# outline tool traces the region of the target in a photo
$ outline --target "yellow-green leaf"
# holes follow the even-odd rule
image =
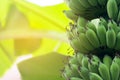
[[[32,27],[32,29],[37,30],[49,31],[53,30],[51,31],[56,31],[60,32],[61,36],[62,34],[62,33],[66,31],[66,29],[65,31],[67,25],[69,21],[65,16],[63,13],[63,10],[68,9],[66,5],[64,3],[57,5],[50,6],[44,7],[38,6],[34,4],[23,1],[22,1],[19,0],[15,2],[19,8],[28,18],[30,22],[30,24]],[[70,47],[68,43],[64,43],[63,41],[63,43],[58,41],[56,44],[56,45],[60,43],[61,43],[61,46],[59,46],[60,49],[55,51],[57,51],[57,52],[65,54],[70,53],[69,55],[70,55],[74,52],[72,52],[72,48]],[[52,50],[49,48],[54,48],[54,46],[50,46],[52,47],[44,47],[44,49],[38,50],[43,52],[41,53],[45,53],[44,52],[43,50],[46,49],[44,50],[49,51]],[[65,39],[67,39],[67,35],[66,37],[62,37]],[[44,46],[49,46],[49,44],[51,45],[50,43],[47,45]],[[50,42],[49,40],[48,42]],[[56,46],[55,47],[56,49]]]
[[[7,69],[9,69],[12,64],[14,60],[12,60],[16,58],[12,58],[15,56],[13,56],[14,52],[14,49],[11,43],[12,43],[12,40],[6,40],[4,41],[0,41],[0,77],[2,77],[4,73],[5,73]],[[4,43],[4,44],[3,45],[3,43]]]
[[[5,24],[5,20],[8,12],[9,10],[9,8],[11,4],[11,0],[0,0],[0,23],[1,21],[3,26]]]
[[[32,30],[30,30],[29,23],[25,16],[17,10],[15,6],[12,6],[9,13],[8,18],[7,16],[7,21],[5,26],[0,33],[1,39],[2,37],[2,36],[10,38],[14,40],[15,53],[18,55],[25,53],[30,53],[37,49],[38,47],[39,49],[40,43],[40,38],[29,37],[29,36],[25,34],[29,34],[32,33]],[[24,37],[22,37],[23,34]],[[21,36],[19,36],[20,34]]]
[[[64,3],[52,6],[44,7],[38,6],[34,4],[24,1],[18,0],[15,1],[16,4],[23,13],[29,18],[30,24],[32,28],[32,29],[43,30],[54,30],[62,32],[65,31],[66,25],[67,25],[69,21],[65,16],[63,13],[63,9],[64,10],[68,8]]]
[[[28,60],[22,62],[18,64],[18,67],[22,77],[22,80],[64,80],[62,77],[62,71],[64,68],[65,62],[66,64],[67,58],[65,56],[55,53],[52,53],[48,54],[32,58]]]

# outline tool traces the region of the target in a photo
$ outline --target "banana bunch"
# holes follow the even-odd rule
[[[71,12],[69,13],[73,12],[75,15],[84,17],[85,18],[89,20],[94,19],[92,18],[97,18],[101,16],[107,17],[107,11],[105,7],[106,7],[107,1],[108,0],[65,0],[67,4],[71,10],[70,9]]]
[[[67,17],[69,16],[69,17],[73,19],[71,20],[75,20],[77,18],[73,16],[81,16],[87,19],[87,20],[91,20],[96,18],[103,17],[107,19],[112,19],[118,21],[120,21],[119,18],[120,20],[120,13],[119,9],[120,11],[120,7],[119,3],[120,5],[120,0],[66,0],[67,5],[69,6],[70,10],[65,10],[65,12],[64,12]],[[72,12],[72,16],[71,14]]]
[[[70,43],[74,50],[76,54],[70,58],[68,63],[65,67],[63,73],[63,77],[67,80],[120,80],[120,0],[66,0],[67,5],[69,6],[70,10],[65,10],[64,12],[67,17],[73,21],[74,22],[69,24],[70,28],[68,29],[67,30],[68,38],[70,42]],[[99,19],[99,21],[97,25],[92,22],[93,19]]]
[[[99,56],[101,56],[103,52],[104,53],[112,55],[116,55],[112,53],[117,52],[119,52],[120,50],[120,26],[118,25],[117,24],[114,20],[110,20],[108,21],[103,18],[100,18],[99,24],[97,26],[95,25],[90,21],[85,20],[80,18],[82,21],[81,22],[78,18],[78,22],[76,24],[72,24],[71,22],[70,26],[71,26],[69,30],[67,31],[71,46],[74,48],[75,52],[80,52],[86,54],[95,54]]]
[[[102,58],[100,58],[94,55],[89,56],[80,54],[81,53],[77,53],[77,54],[73,56],[73,57],[69,59],[68,65],[66,65],[64,70],[63,73],[63,77],[67,80],[120,80],[120,67],[119,69],[120,65],[120,57],[116,56],[112,58],[112,57],[108,55],[104,55],[104,57]]]

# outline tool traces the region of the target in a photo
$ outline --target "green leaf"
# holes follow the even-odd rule
[[[9,39],[10,38],[12,38],[14,40],[14,44],[15,50],[16,55],[19,55],[32,52],[38,48],[39,48],[40,44],[40,38],[34,38],[27,35],[25,34],[29,34],[32,33],[32,30],[30,30],[29,24],[25,16],[17,10],[15,6],[12,6],[10,10],[9,14],[7,18],[8,18],[5,26],[1,31],[0,34],[1,40],[2,38],[2,36]]]
[[[11,4],[11,0],[0,0],[0,23],[1,21],[3,26],[5,24],[5,20],[9,10],[9,8]]]
[[[66,30],[65,29],[69,21],[65,16],[63,13],[63,10],[68,9],[68,8],[64,3],[52,6],[44,7],[38,6],[34,4],[24,1],[18,0],[15,1],[16,4],[23,13],[29,18],[30,24],[32,28],[32,29],[39,30],[54,30],[62,32]]]
[[[3,76],[3,75],[7,69],[9,69],[13,62],[13,56],[11,52],[14,52],[12,51],[13,49],[12,45],[10,43],[11,46],[6,45],[6,41],[5,41],[3,45],[2,42],[4,41],[1,41],[0,44],[0,77]],[[10,42],[11,43],[11,39],[10,41],[7,41],[8,44]],[[10,49],[7,49],[8,48]],[[11,54],[11,55],[10,56],[10,54]]]
[[[43,7],[37,6],[34,4],[33,4],[20,0],[17,1],[15,0],[14,4],[20,7],[17,8],[20,8],[21,12],[13,5],[12,6],[9,13],[7,18],[5,27],[1,30],[0,35],[0,39],[13,39],[14,41],[15,52],[17,56],[29,53],[33,53],[35,55],[41,55],[41,53],[43,54],[48,53],[54,50],[59,42],[64,45],[65,44],[66,44],[66,48],[60,48],[57,52],[66,54],[67,47],[69,47],[70,46],[65,43],[61,43],[64,41],[67,41],[67,37],[65,35],[64,37],[65,31],[65,26],[68,21],[67,19],[66,21],[64,14],[63,16],[62,9],[63,11],[66,7],[65,4],[61,4],[49,7]],[[60,46],[58,47],[62,47],[64,46]],[[64,40],[61,39],[64,38]],[[56,19],[57,17],[57,21]],[[21,13],[22,12],[24,13]]]
[[[51,54],[47,54],[42,56],[35,57],[28,60],[22,62],[18,64],[18,67],[21,74],[23,80],[64,80],[62,77],[61,71],[63,68],[67,60],[68,59],[64,56],[56,53],[49,53]]]
[[[14,43],[13,39],[9,39],[7,40],[0,40],[0,47],[2,51],[4,51],[5,56],[6,54],[6,58],[8,58],[12,63],[14,61],[16,57],[14,56],[15,52],[14,49],[15,51],[14,47]],[[1,56],[0,55],[0,57],[1,57]]]
[[[56,36],[56,39],[58,35],[65,36],[63,35],[62,34],[62,33],[66,31],[66,29],[65,31],[67,25],[69,21],[65,16],[63,13],[63,10],[68,9],[68,8],[64,3],[52,6],[43,7],[39,6],[36,5],[28,2],[22,1],[17,1],[15,2],[19,8],[28,18],[30,22],[31,28],[35,30],[51,31],[56,31],[60,33],[60,34],[59,34],[55,36],[54,36],[53,40]],[[54,48],[58,47],[58,51],[57,49],[56,51],[65,55],[71,55],[73,54],[73,50],[72,49],[68,43],[66,43],[67,41],[67,36],[63,37],[60,38],[58,42],[54,41],[56,42],[51,41],[45,42],[49,44],[48,45],[44,45],[48,47],[44,47],[45,48],[41,50],[38,50],[39,51],[41,52],[39,53],[44,53],[44,51],[41,51],[45,49],[46,51],[49,52],[47,51],[52,51],[52,49],[50,48]],[[65,39],[66,42],[61,42],[60,43],[61,39]],[[49,50],[48,48],[49,45],[53,45],[50,47],[49,46]],[[61,44],[59,47],[58,44],[61,43]],[[53,42],[54,43],[49,43],[49,42]],[[55,43],[56,45],[55,47],[54,45]],[[68,53],[70,54],[67,54]],[[47,48],[47,50],[46,49]]]

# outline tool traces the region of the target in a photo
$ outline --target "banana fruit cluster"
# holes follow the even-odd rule
[[[120,8],[118,7],[120,7],[119,3],[120,5],[120,0],[66,0],[67,5],[69,6],[70,10],[65,10],[64,12],[68,18],[72,19],[73,21],[76,20],[76,17],[81,16],[85,18],[86,19],[91,20],[96,18],[103,17],[107,19],[113,19],[117,21],[120,21]],[[74,19],[73,16],[76,16]]]
[[[112,55],[115,55],[115,52],[119,52],[120,50],[120,25],[116,25],[118,24],[113,20],[110,20],[108,21],[103,18],[100,18],[100,20],[97,26],[95,25],[90,21],[84,20],[85,19],[80,17],[80,22],[78,18],[78,22],[75,24],[70,23],[70,29],[66,32],[68,33],[68,37],[70,41],[71,46],[74,48],[75,52],[78,52],[86,54],[94,54],[100,56],[105,53]]]
[[[120,57],[116,56],[112,58],[111,56],[106,55],[102,58],[101,59],[98,57],[94,55],[91,56],[83,55],[79,53],[78,53],[70,59],[68,65],[66,65],[64,70],[63,75],[66,80],[120,80]]]
[[[70,43],[74,50],[76,54],[70,58],[68,63],[65,67],[63,73],[63,77],[67,80],[120,80],[120,0],[66,0],[67,5],[69,6],[70,10],[64,10],[65,15],[70,19],[72,20],[72,23],[69,24],[70,28],[68,29],[67,30],[68,37],[70,41]],[[92,22],[93,19],[97,19],[99,20],[97,25]]]

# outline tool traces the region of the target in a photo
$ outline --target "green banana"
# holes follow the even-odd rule
[[[112,79],[110,80],[118,80],[119,78],[120,73],[119,70],[120,72],[118,64],[114,62],[113,62],[110,68],[111,77]]]
[[[83,56],[82,62],[82,66],[86,68],[88,68],[89,58],[87,56]]]
[[[87,50],[91,51],[95,49],[94,48],[89,41],[84,33],[80,33],[79,36],[81,44],[83,44],[84,47],[88,49]]]
[[[76,77],[72,77],[68,80],[83,80],[83,79]]]
[[[104,25],[100,24],[99,25],[97,29],[97,35],[99,39],[101,46],[106,46],[106,30]]]
[[[88,62],[88,67],[89,71],[95,73],[99,74],[98,67],[98,62],[96,62],[92,60],[90,60],[89,64]]]
[[[114,48],[116,40],[116,34],[112,28],[112,26],[111,28],[109,25],[108,30],[106,33],[106,39],[107,47],[110,48]]]
[[[103,18],[101,16],[99,24],[101,24],[105,26],[106,30],[108,29],[108,25],[107,21]]]
[[[69,66],[70,65],[66,65],[63,73],[63,75],[67,80],[69,77],[73,77],[74,76],[72,71]]]
[[[82,6],[78,4],[80,4],[78,0],[69,0],[68,3],[68,5],[74,13],[79,14],[84,12],[85,10],[86,9]]]
[[[74,21],[74,22],[77,21],[78,17],[75,13],[72,12],[74,11],[68,10],[64,10],[63,12],[66,16],[68,18]]]
[[[116,56],[115,57],[113,60],[114,62],[118,64],[119,68],[120,66],[120,57]]]
[[[120,33],[119,31],[116,37],[115,49],[114,47],[114,49],[118,51],[120,51]]]
[[[71,46],[78,52],[84,53],[88,53],[88,50],[84,48],[81,44],[78,39],[74,39],[70,41]]]
[[[80,16],[79,15],[77,22],[77,26],[85,27],[87,22],[88,21],[84,18]]]
[[[120,30],[117,28],[119,28],[117,23],[116,22],[112,20],[113,24],[112,28],[113,28],[116,34],[118,34],[118,33]]]
[[[107,11],[109,18],[116,20],[117,18],[118,12],[118,8],[116,0],[108,0],[107,5]]]
[[[86,24],[87,28],[91,29],[96,33],[97,30],[95,25],[91,22],[89,22]]]
[[[91,6],[88,1],[89,0],[78,0],[83,7],[87,8],[91,7]]]
[[[68,31],[67,30],[67,35],[69,40],[72,40],[74,38],[74,34],[72,32]]]
[[[83,79],[84,80],[89,80],[89,70],[88,69],[84,67],[80,67],[80,74]]]
[[[77,30],[78,34],[85,33],[86,31],[87,30],[83,27],[79,26],[77,26]]]
[[[112,58],[110,56],[106,55],[105,55],[103,59],[103,62],[108,68],[109,69],[112,63]]]
[[[75,78],[76,77],[80,77],[78,69],[78,65],[72,64],[70,64],[70,68]]]
[[[100,62],[99,67],[98,69],[100,74],[103,79],[104,80],[110,80],[110,73],[108,68],[105,64],[101,63]]]
[[[74,55],[74,57],[73,55],[71,59],[70,57],[69,64],[74,64],[79,65],[78,58],[77,60],[76,55]]]
[[[86,32],[86,35],[89,41],[92,45],[95,49],[96,48],[100,47],[100,43],[96,34],[92,29],[88,29]]]
[[[98,74],[94,73],[89,72],[91,73],[89,74],[90,76],[90,80],[103,80]]]
[[[120,23],[120,10],[117,17],[117,22]]]
[[[89,4],[92,6],[97,6],[98,4],[97,0],[88,0]]]
[[[112,20],[110,20],[108,24],[108,26],[111,26],[115,33],[118,34],[119,30],[116,22]]]
[[[79,63],[80,66],[82,66],[82,62],[81,62],[83,58],[83,54],[81,53],[77,53],[77,59]]]
[[[73,38],[76,38],[75,34],[76,35],[78,35],[77,30],[78,29],[74,27],[77,27],[75,26],[70,23],[71,30],[68,31],[71,33],[71,37],[73,33]]]
[[[96,62],[100,62],[100,58],[98,56],[92,55],[92,56],[91,60]]]
[[[104,6],[106,5],[107,1],[108,0],[98,0],[99,5]]]

